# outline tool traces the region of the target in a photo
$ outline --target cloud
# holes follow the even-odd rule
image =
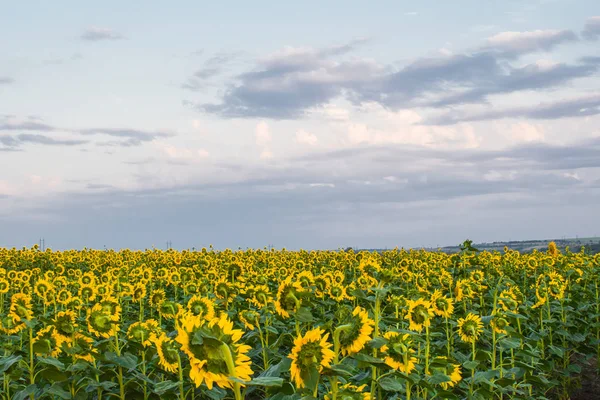
[[[597,41],[600,37],[600,16],[595,16],[588,19],[582,32],[582,36],[586,39],[592,41]]]
[[[581,117],[596,115],[600,114],[600,94],[588,95],[561,100],[553,102],[547,102],[532,106],[524,106],[501,109],[494,109],[486,111],[474,113],[459,112],[453,111],[431,118],[425,122],[429,124],[438,125],[449,125],[467,121],[482,121],[509,118],[524,118],[544,120],[549,120],[562,118]]]
[[[56,130],[53,126],[40,122],[38,120],[29,118],[25,119],[19,119],[12,117],[0,117],[0,131],[42,131],[46,132]]]
[[[113,30],[106,28],[95,27],[91,27],[86,30],[80,37],[82,40],[95,42],[98,41],[109,40],[111,41],[124,39],[124,36],[117,32]]]
[[[196,71],[193,76],[187,79],[181,86],[181,88],[193,91],[198,91],[203,89],[210,85],[210,80],[222,74],[227,71],[229,64],[230,64],[241,56],[241,52],[218,52],[203,62],[203,66]]]
[[[301,129],[297,131],[295,135],[295,139],[296,143],[312,146],[313,146],[317,144],[318,140],[317,136],[304,130]]]
[[[268,123],[264,121],[260,121],[257,125],[255,129],[255,134],[256,144],[259,146],[265,146],[271,143],[272,138],[269,127]]]
[[[10,84],[14,83],[14,79],[10,78],[11,77],[0,76],[0,85],[6,84]]]
[[[53,146],[74,146],[86,144],[90,141],[85,140],[69,139],[59,139],[45,135],[39,134],[20,134],[16,135],[0,135],[0,143],[10,149],[17,149],[24,144],[35,144]]]
[[[560,44],[577,41],[578,37],[576,33],[570,30],[537,30],[533,31],[517,32],[511,31],[499,33],[487,39],[486,43],[481,50],[495,52],[504,57],[516,57],[525,54],[542,51],[550,51]]]
[[[123,128],[89,128],[76,131],[82,135],[102,135],[125,139],[121,141],[111,141],[98,143],[98,145],[105,146],[136,147],[146,142],[150,142],[160,138],[166,138],[174,136],[174,134],[170,132],[156,131],[151,131]]]
[[[332,46],[319,49],[310,47],[287,47],[258,60],[254,69],[240,74],[226,87],[219,103],[201,103],[192,105],[197,110],[227,118],[299,119],[319,112],[329,106],[334,99],[343,98],[357,105],[374,102],[393,109],[422,107],[433,108],[487,102],[492,95],[557,88],[578,79],[594,76],[600,68],[600,64],[592,57],[583,58],[575,63],[557,63],[543,59],[524,65],[516,65],[517,57],[541,51],[551,51],[558,45],[578,40],[577,34],[569,30],[538,30],[525,32],[503,32],[489,38],[484,45],[470,52],[449,53],[412,60],[400,68],[380,64],[370,59],[350,57],[350,53],[365,42],[363,38],[340,46]],[[187,82],[188,88],[197,89],[201,86]],[[201,74],[212,75],[212,69],[208,69]]]

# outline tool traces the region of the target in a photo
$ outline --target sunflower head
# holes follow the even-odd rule
[[[127,332],[128,339],[145,347],[150,347],[151,343],[152,330],[148,327],[146,323],[142,322],[136,322],[131,324]]]
[[[172,340],[163,332],[157,337],[155,337],[153,341],[156,348],[159,359],[159,365],[165,370],[169,372],[175,373],[178,369],[179,357],[179,350],[177,344]]]
[[[75,312],[71,310],[66,310],[68,311],[58,312],[54,320],[54,325],[56,329],[56,333],[61,336],[66,340],[69,340],[75,331],[77,327],[76,316]]]
[[[405,317],[410,322],[409,329],[419,332],[425,327],[426,328],[430,326],[432,317],[434,316],[434,312],[430,302],[423,299],[419,299],[415,301],[411,300],[407,300],[408,306],[408,311]]]
[[[100,304],[95,304],[92,308],[88,310],[87,320],[89,332],[99,337],[106,338],[112,337],[118,330],[118,326],[111,315],[107,313]]]
[[[476,342],[481,334],[483,330],[483,323],[480,317],[470,312],[465,318],[460,318],[458,321],[458,332],[460,337],[463,342],[472,343]]]
[[[503,315],[498,313],[493,316],[490,322],[490,324],[492,328],[496,334],[507,334],[506,328],[510,325],[508,321]]]
[[[198,316],[207,320],[212,320],[215,316],[215,306],[213,301],[205,297],[198,295],[194,295],[188,302],[187,306],[187,310],[193,314],[193,315]]]
[[[410,374],[416,367],[417,360],[414,356],[415,351],[412,347],[412,339],[410,334],[403,334],[393,331],[389,331],[384,334],[384,339],[387,339],[387,344],[383,345],[380,350],[385,356],[384,361],[388,366],[405,374]]]
[[[375,323],[368,315],[367,311],[361,307],[356,307],[347,319],[345,323],[337,328],[335,333],[338,337],[341,351],[344,356],[357,353],[363,349],[365,345],[371,338]]]
[[[316,384],[316,382],[312,382],[311,377],[314,376],[314,372],[321,372],[324,367],[329,367],[331,361],[334,357],[334,353],[331,349],[331,344],[327,341],[329,334],[325,334],[323,329],[319,328],[314,328],[306,333],[304,336],[297,337],[294,342],[294,346],[289,357],[292,361],[290,369],[292,378],[298,388],[303,388],[310,384]]]
[[[13,317],[19,321],[26,320],[30,320],[33,318],[33,314],[31,302],[31,296],[23,293],[15,293],[11,298],[10,313]]]

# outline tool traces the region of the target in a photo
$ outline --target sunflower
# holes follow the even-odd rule
[[[360,386],[358,386],[348,383],[338,388],[338,398],[344,400],[370,400],[372,395],[368,392],[364,392],[364,391],[368,384],[364,384]],[[331,400],[331,395],[325,395],[324,398],[326,400]]]
[[[94,363],[95,358],[98,354],[93,346],[93,339],[78,332],[74,332],[73,339],[68,347],[70,352],[75,359],[82,360],[86,361],[90,363]]]
[[[149,304],[152,306],[156,307],[160,305],[166,298],[165,292],[163,289],[159,288],[154,290],[153,290],[149,298]]]
[[[384,338],[389,342],[380,348],[380,350],[385,356],[384,361],[388,366],[405,374],[410,374],[416,367],[417,360],[414,356],[415,351],[412,347],[412,340],[410,334],[402,334],[392,331],[384,333]]]
[[[56,329],[56,334],[60,336],[66,342],[70,341],[74,332],[77,327],[76,318],[75,312],[71,310],[66,311],[58,312],[55,317],[53,323]]]
[[[332,283],[329,289],[329,293],[328,293],[330,298],[335,301],[340,302],[346,299],[350,299],[351,298],[347,295],[347,291],[346,289],[342,284]]]
[[[11,315],[18,321],[26,320],[30,320],[33,318],[33,314],[31,302],[31,296],[23,293],[17,293],[11,296],[11,303],[9,313]]]
[[[506,328],[509,324],[508,320],[501,314],[495,314],[492,318],[490,322],[490,324],[495,333],[500,334],[507,334]]]
[[[190,377],[197,387],[204,382],[211,391],[214,383],[223,388],[233,388],[234,382],[228,378],[232,376],[240,380],[248,381],[253,373],[251,369],[251,361],[247,354],[251,350],[250,346],[239,343],[244,331],[233,329],[233,324],[225,314],[208,322],[196,316],[188,314],[177,331],[176,341],[181,344],[183,352],[187,354],[190,360]],[[233,366],[233,372],[227,367],[229,361]]]
[[[158,311],[162,318],[168,319],[169,320],[174,318],[177,313],[179,309],[179,304],[169,300],[166,300],[159,304]]]
[[[263,284],[264,285],[259,285],[255,287],[252,296],[248,301],[260,308],[267,307],[272,300],[271,293],[269,287]]]
[[[250,330],[254,330],[255,329],[255,325],[258,325],[260,316],[256,311],[252,310],[242,310],[238,315],[240,321],[246,328]]]
[[[91,285],[81,285],[79,288],[79,295],[83,300],[87,302],[91,302],[95,300],[97,295],[97,293],[95,287]]]
[[[450,318],[454,310],[453,302],[453,298],[444,297],[441,290],[437,289],[433,294],[430,302],[434,312],[438,316],[446,318]]]
[[[165,371],[173,373],[177,371],[179,363],[179,356],[177,346],[174,341],[167,337],[167,335],[163,332],[161,332],[160,336],[154,338],[153,342],[156,347],[157,352],[159,359],[159,364]]]
[[[194,315],[207,320],[212,320],[215,316],[215,305],[213,301],[205,297],[199,295],[195,295],[187,302],[187,310]]]
[[[500,294],[498,302],[502,307],[504,311],[515,312],[517,311],[519,305],[516,294],[509,290],[503,290]]]
[[[10,289],[10,285],[8,281],[4,278],[0,278],[0,294],[7,294]]]
[[[12,335],[21,332],[26,327],[25,323],[21,321],[13,315],[8,315],[0,317],[0,332],[8,335]]]
[[[461,318],[457,321],[458,327],[458,332],[460,337],[463,342],[472,343],[476,342],[483,330],[483,324],[481,318],[473,313],[469,313],[465,318]]]
[[[64,340],[61,336],[56,333],[56,329],[54,325],[49,325],[39,331],[33,341],[33,349],[35,354],[40,355],[54,357],[58,356],[61,351],[61,347]]]
[[[146,285],[140,282],[134,285],[132,293],[132,300],[135,302],[139,302],[143,300],[146,297],[147,291]]]
[[[152,331],[145,322],[136,322],[131,324],[127,332],[127,337],[133,342],[140,344],[146,348],[152,345],[151,341]]]
[[[367,342],[371,339],[371,334],[374,328],[375,322],[369,318],[367,311],[361,307],[356,307],[353,311],[351,316],[345,324],[339,327],[339,340],[341,352],[344,356],[354,354],[362,350]]]
[[[407,314],[405,318],[409,320],[409,329],[415,331],[420,332],[425,326],[425,328],[429,327],[431,323],[431,319],[434,315],[434,311],[432,307],[430,302],[423,299],[419,299],[415,301],[411,300],[407,300],[408,309]]]
[[[276,311],[281,317],[286,318],[290,317],[290,312],[295,313],[300,308],[301,300],[297,297],[302,288],[298,282],[292,282],[292,277],[290,276],[280,283],[275,304]]]
[[[449,362],[446,357],[436,357],[434,364],[431,368],[432,372],[439,372],[447,376],[450,380],[439,384],[445,391],[453,387],[462,380],[462,376],[460,368],[460,365]]]
[[[120,327],[110,314],[103,308],[101,304],[96,304],[90,309],[88,309],[87,321],[88,327],[88,331],[96,336],[108,339],[116,334]]]
[[[315,328],[305,333],[304,336],[297,337],[294,341],[294,346],[290,355],[288,356],[292,361],[290,369],[292,378],[298,388],[304,388],[308,378],[315,369],[320,373],[324,367],[329,367],[335,355],[331,349],[332,345],[327,341],[329,334],[324,334],[324,330],[320,328]]]
[[[75,310],[79,310],[83,307],[83,303],[81,299],[77,296],[73,296],[70,300],[69,299],[65,305],[68,309]]]

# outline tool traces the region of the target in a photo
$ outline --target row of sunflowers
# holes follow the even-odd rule
[[[507,249],[502,252],[480,252],[467,245],[459,254],[395,249],[386,252],[257,250],[143,251],[120,250],[42,251],[38,248],[0,249],[0,398],[5,399],[279,399],[463,399],[567,398],[579,383],[582,369],[600,357],[600,256],[566,250],[561,252],[552,243],[547,250],[524,254]]]

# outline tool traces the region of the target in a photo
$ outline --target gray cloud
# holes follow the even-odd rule
[[[9,84],[14,83],[14,79],[8,77],[0,76],[0,85],[7,84]]]
[[[165,138],[174,136],[174,134],[169,132],[140,130],[136,129],[120,128],[90,128],[76,131],[83,135],[104,135],[135,140],[141,142],[146,142],[154,140],[158,138]]]
[[[586,39],[592,41],[598,40],[600,37],[600,16],[596,16],[588,19],[582,32],[582,36]]]
[[[519,32],[503,32],[495,35],[487,39],[486,45],[482,47],[482,51],[491,51],[497,53],[499,56],[511,58],[530,53],[542,51],[550,51],[561,44],[570,42],[577,41],[578,37],[576,33],[570,30],[535,30],[537,31]]]
[[[181,86],[181,88],[193,91],[199,91],[209,86],[214,85],[210,80],[226,72],[230,66],[230,64],[239,59],[242,53],[240,52],[219,52],[205,60],[202,67],[195,72],[192,77],[188,78]]]
[[[24,144],[36,144],[52,146],[74,146],[86,144],[90,141],[85,140],[67,139],[59,139],[40,134],[19,134],[17,135],[4,135],[0,136],[0,143],[10,149],[17,149]]]
[[[96,247],[109,246],[143,248],[172,240],[177,248],[206,246],[211,243],[218,247],[261,247],[270,243],[278,247],[334,248],[340,246],[376,247],[401,245],[414,246],[458,243],[468,237],[480,240],[501,239],[533,237],[594,234],[600,218],[595,211],[600,195],[597,185],[598,174],[582,180],[572,175],[573,171],[598,167],[600,162],[600,138],[566,146],[530,144],[495,151],[479,152],[472,150],[442,151],[419,147],[392,146],[341,150],[297,158],[281,165],[244,168],[242,176],[235,179],[223,179],[216,183],[200,183],[141,190],[125,190],[93,185],[87,193],[70,193],[31,207],[25,212],[0,215],[0,221],[11,234],[0,233],[0,240],[10,245],[25,242],[28,234],[44,235],[49,245],[55,247]],[[57,220],[31,220],[34,215],[52,215]],[[416,170],[414,160],[432,161]],[[431,219],[436,221],[435,233],[430,228]],[[398,179],[382,179],[391,175]],[[225,167],[236,170],[234,165]]]
[[[17,121],[19,122],[12,121],[7,118],[0,121],[0,131],[37,131],[51,131],[55,130],[55,128],[47,124],[35,121],[36,120]]]
[[[113,30],[106,28],[93,27],[87,29],[80,37],[82,40],[96,42],[96,41],[111,40],[119,40],[124,39],[124,36],[117,32]]]
[[[429,119],[426,123],[434,125],[449,125],[461,122],[474,121],[481,121],[508,118],[518,118],[545,119],[549,120],[562,118],[591,116],[600,114],[600,94],[595,94],[552,102],[542,103],[534,106],[529,106],[517,107],[473,113],[452,111]]]
[[[549,51],[561,44],[578,40],[577,35],[571,30],[556,31],[506,32],[491,37],[486,44],[473,52],[416,59],[399,69],[378,64],[370,60],[343,57],[362,44],[364,39],[340,46],[321,49],[303,48],[286,48],[280,52],[259,60],[253,70],[239,74],[225,90],[220,103],[201,103],[193,106],[201,112],[216,114],[226,118],[247,118],[264,117],[278,119],[300,119],[312,108],[319,107],[338,97],[344,97],[354,103],[376,102],[392,109],[422,107],[436,108],[463,104],[487,102],[490,95],[511,93],[528,90],[545,90],[563,86],[574,80],[592,76],[598,72],[600,65],[596,57],[585,57],[573,64],[561,63],[553,64],[540,62],[523,66],[510,65],[519,56],[540,51]],[[183,86],[194,91],[203,87],[197,81],[190,80]],[[199,76],[211,76],[216,70],[209,68],[197,72]]]

